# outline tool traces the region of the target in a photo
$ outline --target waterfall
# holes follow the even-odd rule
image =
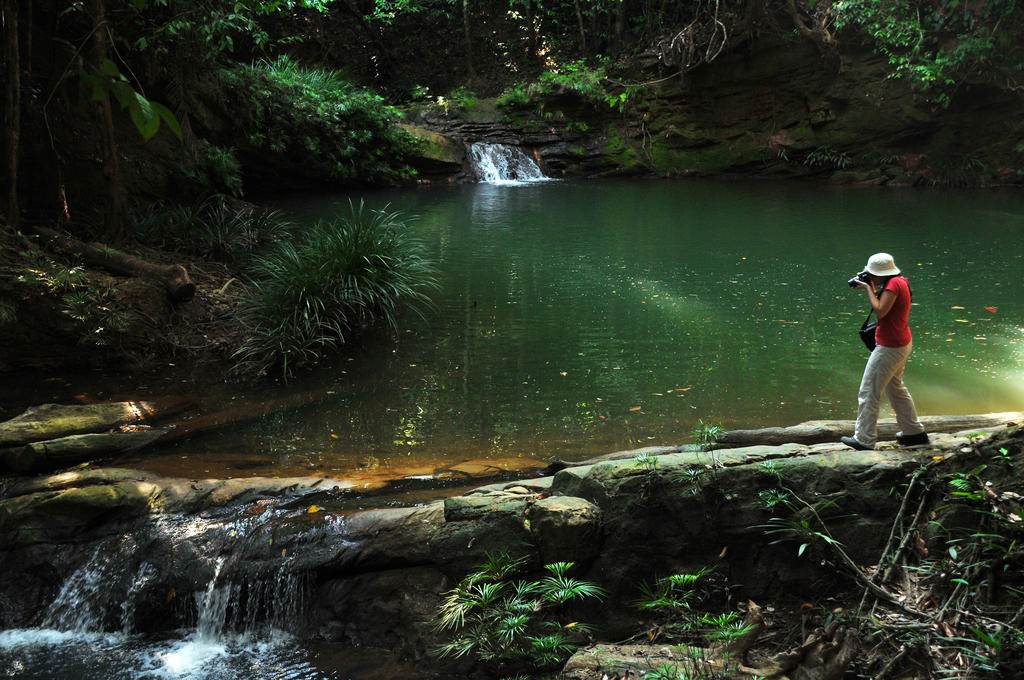
[[[121,555],[125,552],[130,552],[133,547],[128,539],[117,542],[100,544],[86,562],[69,576],[62,585],[58,594],[45,613],[42,623],[44,629],[78,633],[96,633],[104,630],[104,622],[108,617],[108,611],[117,599],[124,574],[125,565]],[[122,622],[129,613],[123,607]]]
[[[287,677],[296,680],[324,680],[335,675],[321,673],[309,651],[289,633],[302,623],[309,575],[297,570],[293,556],[268,559],[266,531],[271,511],[258,518],[246,516],[230,521],[210,516],[202,519],[160,518],[144,536],[121,536],[102,541],[66,579],[35,628],[0,630],[0,676],[22,680],[41,677],[79,678],[83,680],[103,680],[114,677],[130,680],[226,680],[243,677],[258,680]],[[154,558],[153,545],[189,544],[181,553],[198,562],[206,584],[188,593],[175,594],[167,585],[167,567]],[[167,598],[163,608],[174,606],[184,616],[194,616],[192,626],[155,635],[139,632],[135,618],[152,614],[154,602]]]
[[[469,150],[472,167],[478,178],[482,182],[496,184],[515,184],[535,182],[548,180],[534,161],[521,148],[509,145],[475,142],[470,145]]]

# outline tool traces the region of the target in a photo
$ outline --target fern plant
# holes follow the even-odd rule
[[[513,580],[512,576],[522,569],[526,558],[513,559],[507,553],[487,554],[487,561],[447,593],[435,622],[435,629],[451,637],[436,650],[438,657],[472,657],[493,667],[519,664],[536,668],[548,668],[564,662],[594,628],[588,624],[566,621],[563,615],[564,606],[583,599],[602,599],[605,591],[598,585],[569,576],[573,563],[561,562],[545,565],[547,575],[538,580]]]

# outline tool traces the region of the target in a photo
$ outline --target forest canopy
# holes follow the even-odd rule
[[[908,79],[926,98],[945,107],[964,85],[981,84],[1007,90],[1020,90],[1022,14],[1015,0],[898,0],[883,3],[870,0],[701,0],[686,2],[643,0],[82,0],[75,2],[3,0],[5,94],[3,171],[6,215],[15,223],[23,209],[61,211],[104,197],[101,209],[107,233],[124,238],[128,199],[123,181],[120,155],[139,140],[125,138],[126,121],[184,175],[202,178],[230,169],[234,155],[275,151],[250,129],[241,143],[216,129],[208,117],[210,101],[235,102],[243,112],[281,85],[281,76],[266,75],[268,87],[254,87],[255,65],[279,64],[285,54],[308,73],[320,70],[346,82],[330,94],[293,84],[284,99],[320,112],[326,100],[351,101],[364,112],[345,129],[359,143],[341,145],[346,159],[364,145],[379,151],[359,162],[330,158],[335,176],[390,182],[410,177],[403,158],[409,142],[354,127],[382,130],[395,118],[386,106],[460,90],[490,97],[545,77],[583,86],[597,81],[620,87],[688,72],[728,54],[746,51],[754,40],[811,41],[838,70],[840,45],[863,45],[886,57],[893,78]],[[66,177],[80,175],[86,157],[102,157],[105,184],[69,194]],[[219,191],[233,182],[229,175],[212,182]]]

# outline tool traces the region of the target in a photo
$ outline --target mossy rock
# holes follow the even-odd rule
[[[62,542],[75,538],[80,538],[92,530],[112,531],[126,523],[148,514],[151,502],[159,492],[159,487],[149,482],[123,481],[115,484],[91,486],[39,493],[0,501],[0,546],[10,547],[42,542]]]

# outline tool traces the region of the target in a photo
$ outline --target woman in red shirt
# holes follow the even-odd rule
[[[908,323],[911,295],[908,283],[894,263],[893,257],[887,253],[878,253],[870,257],[865,270],[869,275],[870,283],[858,279],[854,285],[865,290],[870,304],[878,319],[875,338],[876,345],[865,367],[858,398],[858,414],[853,437],[842,437],[840,441],[856,450],[873,450],[876,440],[881,393],[885,392],[896,414],[897,423],[901,431],[897,436],[898,443],[907,446],[926,444],[930,441],[917,415],[912,396],[902,382],[905,365],[912,348],[912,336]]]

